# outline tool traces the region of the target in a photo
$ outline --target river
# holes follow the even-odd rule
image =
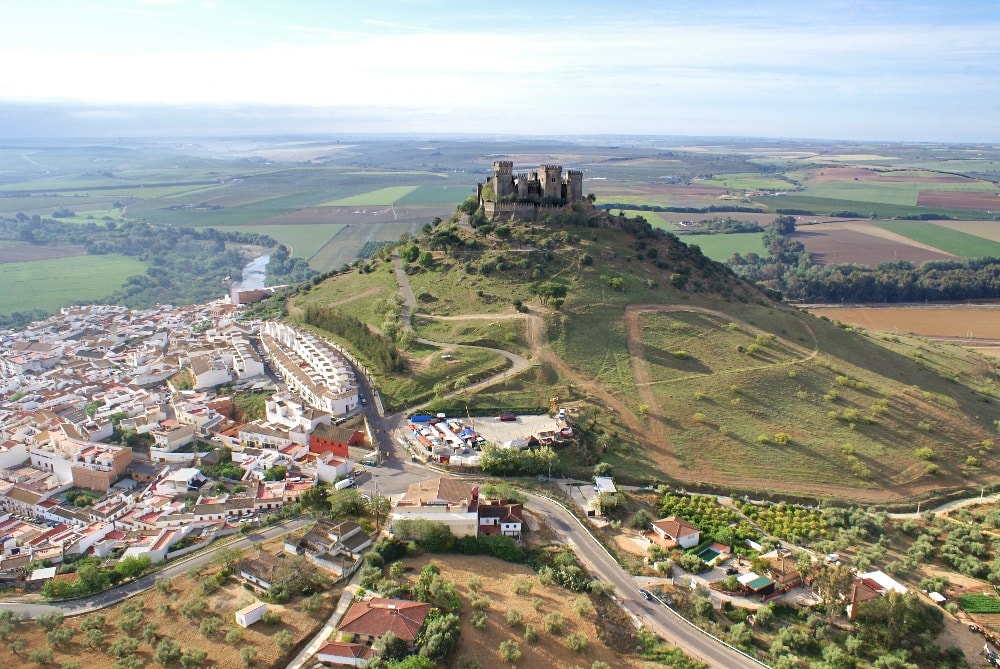
[[[270,254],[265,254],[254,259],[245,266],[242,271],[242,278],[237,287],[238,291],[260,289],[265,286],[266,276],[266,268],[270,258]]]

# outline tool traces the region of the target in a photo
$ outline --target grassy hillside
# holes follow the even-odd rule
[[[382,381],[397,409],[430,397],[434,408],[521,406],[547,406],[552,396],[572,409],[582,441],[561,451],[563,470],[584,475],[600,458],[613,463],[618,478],[636,481],[653,479],[726,488],[890,503],[946,490],[996,483],[993,440],[1000,411],[995,362],[961,348],[909,338],[869,334],[811,316],[772,299],[671,235],[620,217],[589,221],[579,214],[569,221],[475,229],[451,219],[401,247],[408,281],[417,300],[414,334],[393,333],[406,346],[414,374]],[[363,274],[355,271],[331,279],[293,301],[292,314],[311,303],[336,304],[377,330],[391,325],[401,303],[392,261],[382,252]],[[415,338],[502,348],[530,358],[533,368],[481,391],[448,396],[459,387],[453,365],[440,365],[440,351],[415,343]],[[498,365],[488,356],[461,373],[471,375]],[[552,286],[565,288],[565,297],[552,297]]]

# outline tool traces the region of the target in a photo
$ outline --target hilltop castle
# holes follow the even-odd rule
[[[564,179],[561,165],[541,165],[538,170],[529,173],[513,174],[513,161],[493,161],[493,176],[484,184],[478,184],[478,198],[487,220],[513,219],[535,221],[549,213],[560,213],[572,207],[573,203],[584,202],[583,189],[583,172],[575,170],[568,170]]]

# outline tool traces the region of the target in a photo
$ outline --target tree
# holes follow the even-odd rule
[[[180,659],[182,652],[179,644],[171,638],[165,638],[158,643],[155,650],[153,658],[156,663],[165,667],[174,662]]]
[[[375,640],[372,647],[376,654],[385,660],[401,659],[409,653],[407,642],[399,637],[390,630]]]
[[[54,655],[53,651],[47,647],[43,649],[38,649],[31,652],[28,657],[29,660],[40,666],[46,665],[52,662]]]
[[[144,621],[144,614],[140,611],[129,611],[121,616],[117,625],[121,631],[130,636],[134,636],[137,633]]]
[[[375,519],[376,533],[380,532],[382,519],[387,518],[391,505],[391,503],[388,497],[376,493],[372,495],[366,500],[365,505],[367,513]]]
[[[133,579],[139,577],[151,567],[152,563],[150,557],[144,555],[139,557],[133,556],[128,556],[118,562],[115,566],[114,570],[122,579]]]
[[[87,646],[94,649],[98,648],[103,644],[105,635],[102,629],[98,628],[92,628],[87,630]]]
[[[235,627],[227,631],[225,638],[226,642],[231,645],[237,645],[243,638],[243,632],[242,628]]]
[[[257,650],[252,646],[248,645],[240,648],[240,657],[245,667],[249,667],[253,665],[257,656]]]
[[[149,623],[143,627],[141,635],[144,642],[151,646],[154,646],[159,636],[158,626],[154,623]]]
[[[26,639],[22,636],[12,637],[8,643],[8,646],[15,655],[19,655],[21,651],[25,650],[28,644]]]
[[[221,630],[223,623],[222,619],[218,616],[211,616],[203,619],[199,626],[199,632],[207,638],[212,638]]]
[[[426,623],[422,636],[422,641],[418,641],[421,656],[436,660],[447,657],[457,645],[460,633],[460,621],[457,615],[450,613],[445,615],[435,617]]]
[[[138,650],[139,642],[136,638],[124,637],[117,640],[110,645],[107,650],[108,654],[117,658],[122,658],[133,654]]]
[[[566,644],[569,649],[582,654],[588,647],[588,640],[586,636],[580,633],[572,633],[566,637]]]
[[[273,637],[274,642],[280,651],[287,652],[292,646],[294,642],[294,639],[290,632],[286,630],[279,630]]]
[[[60,627],[51,631],[46,634],[46,639],[50,646],[57,648],[62,646],[68,643],[76,633],[77,629],[69,627]]]
[[[184,669],[194,669],[203,665],[207,658],[207,652],[198,648],[189,648],[183,652],[180,658],[180,663]]]
[[[796,228],[796,220],[794,216],[788,215],[781,215],[776,218],[772,224],[773,228],[777,234],[785,236],[792,234]]]
[[[512,664],[516,664],[520,661],[522,654],[519,644],[512,640],[505,640],[500,643],[498,648],[500,655],[503,660]]]
[[[0,611],[0,640],[4,640],[16,629],[16,625],[19,619],[16,613],[10,610]]]
[[[62,625],[64,620],[62,612],[55,611],[50,613],[38,615],[35,620],[37,625],[47,631],[51,631]]]
[[[600,477],[610,477],[613,473],[613,464],[606,462],[601,462],[594,466],[593,475],[595,478]]]
[[[275,465],[265,470],[263,474],[264,481],[279,481],[284,480],[287,472],[287,467],[283,465]]]

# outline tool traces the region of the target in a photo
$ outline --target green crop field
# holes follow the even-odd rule
[[[624,210],[626,217],[633,218],[637,216],[642,216],[655,228],[666,230],[672,232],[683,228],[671,222],[664,219],[659,213],[650,211],[634,210]]]
[[[876,226],[963,258],[973,258],[989,256],[1000,257],[1000,243],[941,226],[932,222],[914,221],[885,221],[874,223]]]
[[[725,174],[717,175],[712,178],[699,181],[698,185],[716,186],[733,190],[772,190],[783,191],[796,189],[795,185],[784,179],[768,178],[759,174]]]
[[[990,183],[979,181],[972,181],[964,183],[943,183],[939,184],[895,182],[879,183],[844,181],[812,184],[806,186],[801,194],[812,197],[912,206],[916,206],[920,191],[929,190],[975,192],[990,192],[995,189]]]
[[[0,285],[4,286],[0,300],[0,313],[38,309],[53,311],[64,305],[84,301],[99,301],[120,287],[127,277],[145,272],[145,264],[127,257],[118,255],[87,255],[74,257],[18,263],[0,264]]]
[[[959,599],[959,607],[963,610],[969,613],[994,614],[1000,613],[1000,599],[994,596],[982,594],[964,594]]]
[[[865,217],[873,214],[881,218],[928,215],[942,215],[957,220],[992,220],[996,214],[972,210],[960,210],[862,201],[813,197],[796,193],[791,193],[785,196],[767,196],[754,198],[754,202],[766,205],[774,211],[781,209],[793,209],[809,211],[821,216],[835,212],[848,211],[857,213]]]
[[[269,235],[278,241],[291,245],[293,250],[293,256],[309,260],[318,252],[346,226],[338,224],[302,224],[300,225],[287,225],[227,226],[224,230],[231,230]]]
[[[417,189],[417,186],[390,186],[384,188],[321,203],[317,206],[388,206],[397,203],[404,197]]]
[[[685,244],[699,246],[704,255],[714,260],[722,262],[728,259],[735,253],[747,254],[751,252],[763,255],[765,251],[762,241],[763,233],[738,233],[734,234],[688,235],[678,235]]]
[[[398,205],[430,204],[458,204],[462,202],[472,194],[475,194],[475,184],[470,185],[431,185],[421,186],[396,200]]]

